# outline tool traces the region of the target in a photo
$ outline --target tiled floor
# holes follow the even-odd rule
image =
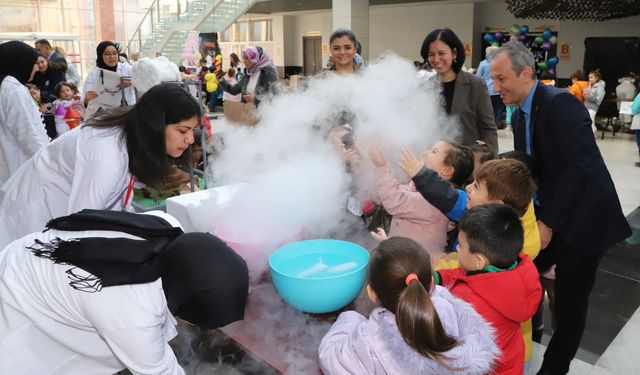
[[[640,374],[640,368],[636,360],[640,355],[636,340],[640,335],[640,250],[640,246],[623,243],[609,250],[601,262],[596,281],[590,300],[590,308],[587,320],[587,326],[578,354],[572,364],[570,374],[617,375]],[[631,225],[640,234],[640,168],[633,166],[638,159],[638,151],[634,138],[627,134],[617,134],[614,138],[611,133],[606,133],[604,139],[598,138],[597,143],[605,160],[616,187],[624,213],[628,218]],[[539,368],[545,348],[544,345],[536,345],[529,374],[534,374]],[[513,148],[513,138],[509,132],[499,131],[500,152],[507,151]],[[550,335],[549,322],[546,323],[547,330],[542,343],[547,343]]]

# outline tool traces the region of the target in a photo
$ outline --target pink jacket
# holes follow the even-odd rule
[[[449,219],[439,210],[428,202],[416,189],[414,183],[400,184],[387,167],[376,168],[375,180],[379,199],[387,212],[393,216],[389,236],[399,236],[411,238],[421,245],[430,253],[444,253],[446,246]]]

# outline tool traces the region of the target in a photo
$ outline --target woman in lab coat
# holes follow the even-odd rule
[[[119,62],[119,52],[117,47],[112,41],[104,41],[99,43],[96,49],[96,66],[89,74],[86,78],[83,91],[83,104],[90,109],[89,105],[91,101],[101,95],[110,95],[115,97],[117,103],[121,103],[122,93],[122,89],[117,82],[112,87],[108,79],[105,84],[105,71],[109,71],[117,73],[121,76],[131,77],[132,73],[132,68],[130,64]],[[131,106],[136,103],[135,91],[131,85],[131,81],[125,81],[124,93],[127,105]],[[87,114],[86,120],[92,117],[93,113],[89,117]]]
[[[248,292],[248,273],[245,261],[218,238],[206,233],[183,233],[174,218],[163,213],[161,217],[113,211],[86,210],[53,220],[47,225],[48,231],[30,234],[13,242],[0,252],[0,374],[93,374],[100,375],[113,374],[125,368],[136,374],[184,374],[167,342],[177,335],[175,316],[205,329],[213,329],[243,318]]]
[[[132,109],[117,109],[65,134],[43,148],[22,166],[0,189],[0,248],[23,235],[40,230],[51,218],[69,214],[85,208],[116,210],[126,210],[130,205],[134,184],[142,183],[161,190],[176,173],[176,164],[186,165],[190,158],[189,147],[194,141],[193,131],[200,115],[200,109],[195,99],[182,88],[174,84],[160,84],[150,89]]]
[[[0,186],[25,162],[40,149],[49,143],[41,115],[25,85],[34,76],[36,68],[35,64],[38,57],[37,51],[23,42],[15,41],[0,44]]]

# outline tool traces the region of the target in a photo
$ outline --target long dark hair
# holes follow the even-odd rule
[[[458,345],[457,341],[452,337],[446,334],[436,310],[431,300],[430,294],[432,275],[429,255],[421,246],[411,239],[402,237],[393,237],[380,243],[374,251],[370,260],[368,272],[369,283],[384,308],[393,312],[400,332],[406,343],[420,354],[443,363],[449,358],[442,354]],[[417,274],[418,280],[410,281],[408,286],[405,281],[410,274]]]
[[[455,73],[460,72],[465,60],[465,53],[463,44],[454,32],[448,28],[441,29],[435,29],[427,35],[422,45],[420,53],[425,65],[432,68],[428,61],[428,57],[429,47],[432,42],[439,40],[446,44],[454,53],[454,58],[452,62],[452,68]]]
[[[240,61],[240,59],[236,53],[231,53],[230,56],[230,66],[235,68],[236,67],[239,65]]]
[[[129,171],[140,181],[156,189],[162,189],[174,165],[185,166],[190,162],[190,147],[178,158],[172,158],[166,153],[165,132],[167,125],[173,124],[196,117],[200,117],[201,113],[197,102],[188,92],[178,85],[170,83],[165,83],[154,86],[146,92],[134,106],[127,109],[114,109],[101,116],[96,117],[88,122],[86,126],[103,127],[122,127],[122,136],[126,144],[129,157]]]

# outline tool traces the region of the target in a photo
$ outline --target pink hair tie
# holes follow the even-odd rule
[[[413,280],[419,281],[418,277],[415,273],[411,273],[407,277],[406,276],[405,283],[408,287]]]

